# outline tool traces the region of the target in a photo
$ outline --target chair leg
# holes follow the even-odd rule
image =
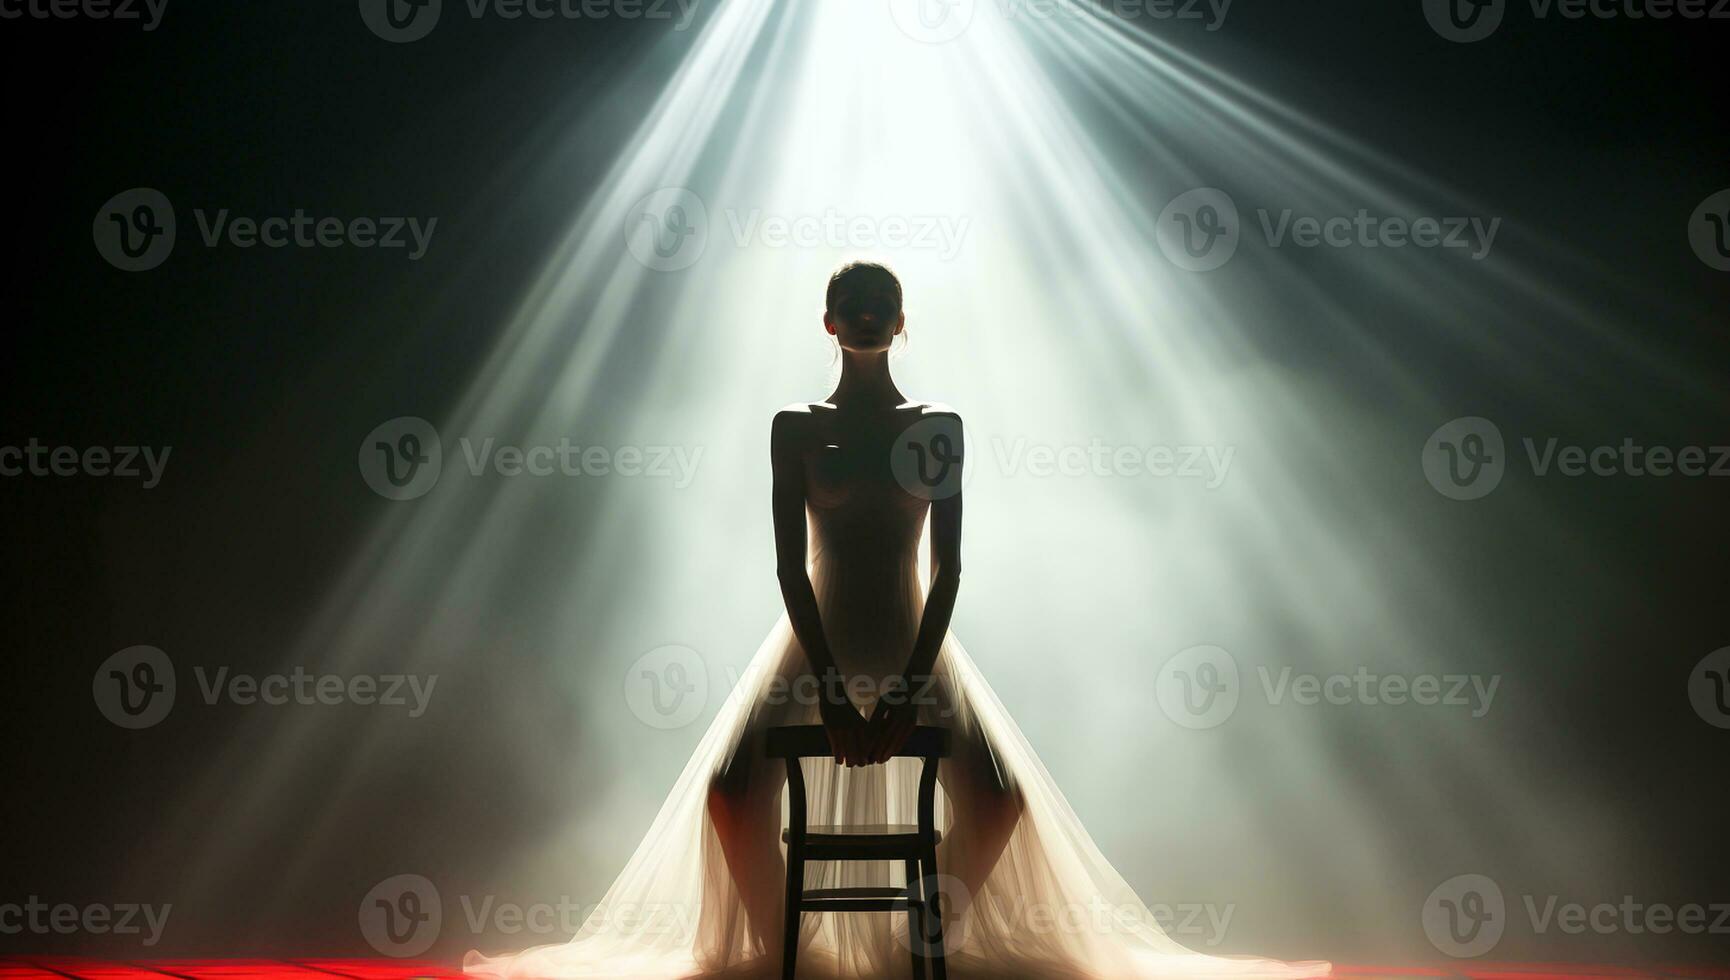
[[[787,877],[784,916],[784,936],[782,974],[783,980],[794,980],[799,941],[803,893],[803,858],[791,847],[787,863]]]
[[[922,926],[920,920],[923,913],[923,904],[919,863],[915,858],[904,861],[904,872],[907,885],[908,941],[911,956],[913,980],[925,980],[928,976]]]
[[[946,965],[946,952],[941,913],[941,903],[939,891],[934,887],[923,897],[930,928],[928,939],[931,947],[930,963],[932,980],[947,980]],[[938,872],[935,849],[929,846],[924,849],[923,863],[926,874],[935,877]]]

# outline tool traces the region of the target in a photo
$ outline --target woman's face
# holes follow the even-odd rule
[[[864,354],[888,350],[895,335],[901,332],[905,320],[894,283],[884,277],[861,277],[840,288],[833,307],[825,314],[824,321],[829,332],[835,336],[843,349]]]

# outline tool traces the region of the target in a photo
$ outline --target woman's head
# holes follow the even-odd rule
[[[862,353],[888,351],[894,337],[902,333],[905,322],[900,281],[885,265],[869,262],[852,262],[841,267],[831,276],[826,295],[825,326],[844,350]]]

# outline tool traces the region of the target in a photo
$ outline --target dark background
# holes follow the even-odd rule
[[[227,738],[232,709],[203,712],[140,738],[107,725],[90,704],[90,669],[118,648],[144,642],[244,669],[274,670],[282,636],[297,632],[353,543],[388,505],[353,489],[353,446],[377,418],[447,410],[492,339],[481,327],[520,294],[577,203],[654,97],[666,28],[616,21],[528,23],[454,17],[424,42],[389,46],[365,31],[350,2],[226,3],[178,0],[152,34],[131,25],[33,19],[0,22],[6,110],[4,250],[16,312],[9,320],[0,443],[175,446],[165,485],[145,494],[129,481],[13,477],[2,480],[6,599],[5,832],[0,837],[0,900],[153,901],[176,890],[175,867],[141,851],[163,825],[184,826],[176,789],[207,773],[209,751]],[[1473,46],[1439,42],[1412,3],[1237,1],[1223,31],[1182,30],[1178,44],[1562,242],[1589,261],[1537,270],[1581,304],[1617,318],[1638,348],[1692,365],[1710,391],[1730,377],[1725,311],[1730,279],[1697,263],[1678,230],[1701,198],[1730,184],[1730,146],[1720,102],[1730,22],[1535,22],[1518,6],[1495,37]],[[1548,486],[1546,505],[1591,529],[1590,554],[1643,583],[1636,593],[1555,597],[1541,580],[1504,581],[1496,567],[1523,546],[1513,520],[1461,535],[1459,560],[1482,560],[1480,611],[1489,624],[1540,614],[1590,624],[1591,644],[1531,651],[1527,668],[1554,677],[1543,738],[1557,748],[1556,782],[1618,787],[1608,836],[1636,838],[1669,864],[1618,870],[1671,903],[1730,901],[1723,754],[1727,736],[1679,709],[1674,693],[1697,657],[1729,642],[1724,481],[1679,485]],[[1578,402],[1549,417],[1461,349],[1417,333],[1386,342],[1465,403],[1589,440],[1606,429],[1673,445],[1730,443],[1726,415],[1589,345],[1581,372],[1627,384],[1572,389]],[[441,758],[406,758],[377,794],[375,817],[397,829],[351,841],[352,856],[384,852],[424,868],[461,838],[456,874],[484,878],[486,842],[522,833],[501,781],[441,792],[446,774],[486,769],[459,745]],[[362,252],[191,248],[193,207],[276,213],[440,215],[440,247],[413,265]],[[341,899],[285,913],[246,893],[174,936],[176,952],[369,952],[353,926],[353,897],[379,874],[336,857],[309,881]],[[114,192],[137,185],[163,189],[180,209],[182,246],[164,268],[134,276],[112,269],[91,247],[90,218]],[[591,150],[568,156],[570,199],[553,208],[512,196],[520,167],[573,135]],[[1409,938],[1364,936],[1344,921],[1330,935],[1287,940],[1290,954],[1362,957],[1411,949]],[[1586,948],[1585,958],[1722,960],[1723,936]],[[1324,362],[1335,353],[1299,310],[1265,327],[1267,344]],[[0,951],[100,949],[91,938],[4,936]],[[1500,817],[1463,796],[1459,820],[1492,831]],[[268,881],[274,854],[265,847],[234,856]],[[1371,384],[1342,363],[1342,388]],[[1583,797],[1580,818],[1590,821],[1601,801]],[[1344,299],[1372,314],[1375,297]]]

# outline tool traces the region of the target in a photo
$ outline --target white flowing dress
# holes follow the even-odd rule
[[[970,841],[966,816],[971,804],[1008,791],[1021,801],[1022,811],[1004,851],[977,894],[958,896],[963,917],[948,930],[949,975],[954,978],[1291,978],[1328,976],[1329,964],[1194,953],[1163,933],[1144,904],[1101,853],[960,642],[949,634],[942,645],[919,722],[952,729],[956,754],[940,766],[938,866],[943,870]],[[469,974],[511,980],[585,978],[778,977],[778,938],[765,947],[755,936],[780,937],[780,922],[751,930],[734,872],[759,876],[758,886],[781,890],[784,865],[768,858],[747,869],[729,868],[708,811],[710,788],[719,781],[745,786],[764,814],[770,858],[777,854],[785,779],[784,763],[763,757],[763,736],[771,726],[818,723],[814,699],[793,694],[810,688],[807,658],[784,615],[763,642],[702,739],[639,846],[579,933],[570,941],[495,957],[469,952],[464,965]],[[903,669],[922,615],[925,591],[917,560],[930,502],[903,490],[885,473],[868,476],[819,452],[806,461],[809,568],[826,636],[840,668],[850,676],[886,677]],[[907,977],[911,970],[904,915],[877,913],[806,914],[797,969],[800,977]],[[920,761],[909,758],[850,770],[817,758],[804,762],[810,824],[913,823]],[[806,888],[900,884],[898,864],[808,863]],[[946,901],[965,890],[945,881]]]

